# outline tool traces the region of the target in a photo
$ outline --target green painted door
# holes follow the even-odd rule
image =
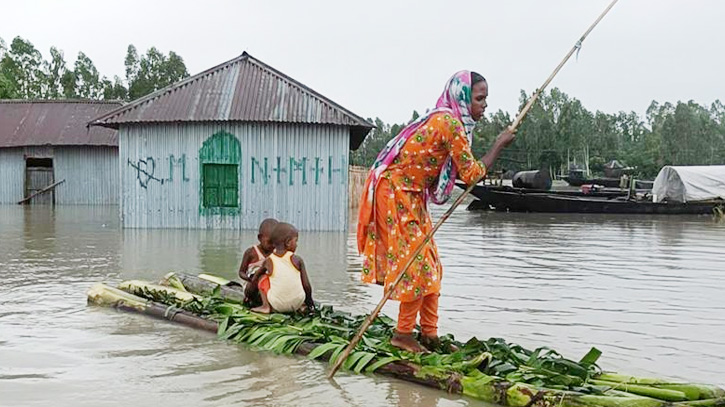
[[[224,214],[229,215],[236,215],[240,213],[239,176],[241,157],[241,150],[239,141],[234,135],[221,131],[205,140],[199,152],[201,171],[200,194],[201,198],[200,213],[204,215]]]
[[[231,164],[203,164],[203,203],[205,208],[222,207],[238,207],[238,166]]]

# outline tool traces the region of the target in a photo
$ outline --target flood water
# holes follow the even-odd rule
[[[169,271],[206,272],[234,277],[244,249],[256,241],[255,231],[120,230],[116,207],[38,207],[0,206],[0,405],[5,406],[248,406],[414,406],[478,406],[484,403],[387,378],[338,373],[335,384],[325,380],[327,365],[295,357],[279,356],[217,341],[214,335],[142,316],[87,306],[85,292],[95,282],[117,283],[125,279],[158,279]],[[498,336],[528,347],[550,346],[576,360],[594,346],[604,351],[599,365],[608,370],[725,385],[725,224],[717,224],[710,217],[616,216],[473,213],[460,208],[438,232],[437,241],[444,266],[443,290],[440,305],[440,332],[452,332],[459,338]],[[356,313],[369,312],[381,296],[381,288],[360,283],[353,228],[349,233],[301,233],[298,251],[308,266],[316,300]],[[395,317],[396,302],[383,311]],[[439,217],[445,207],[434,212]]]

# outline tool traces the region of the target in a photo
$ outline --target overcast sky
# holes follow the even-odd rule
[[[515,113],[521,88],[530,92],[540,85],[593,20],[604,10],[611,0],[403,1],[386,0],[344,1],[211,1],[134,1],[33,1],[1,0],[0,37],[8,43],[17,35],[31,41],[47,59],[51,45],[63,50],[67,61],[74,61],[79,50],[87,54],[103,75],[124,77],[123,61],[127,46],[132,43],[142,52],[154,45],[166,54],[170,49],[181,55],[192,75],[246,52],[364,117],[379,117],[387,122],[405,122],[414,110],[422,111],[433,106],[448,76],[459,69],[475,69],[489,80],[489,113],[502,109]],[[725,101],[725,0],[621,0],[586,40],[577,60],[572,59],[551,84],[582,101],[586,108],[613,113],[622,110],[644,113],[651,100],[674,102],[691,100],[708,105],[718,98]]]

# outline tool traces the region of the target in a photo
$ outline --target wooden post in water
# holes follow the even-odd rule
[[[367,167],[355,166],[350,165],[348,168],[349,198],[348,207],[352,209],[357,208],[359,204],[360,197],[362,193],[369,169]]]
[[[28,202],[34,197],[47,192],[51,190],[57,186],[65,181],[65,179],[61,180],[48,186],[32,194],[18,202],[18,204],[23,204]]]

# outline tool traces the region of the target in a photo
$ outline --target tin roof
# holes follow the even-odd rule
[[[117,134],[115,130],[95,127],[90,129],[87,125],[89,121],[120,106],[121,102],[94,101],[84,100],[0,100],[0,148],[5,147],[35,146],[48,145],[87,145],[118,146]]]
[[[162,122],[205,122],[228,121],[263,122],[279,122],[309,124],[325,124],[349,126],[351,135],[350,147],[355,150],[374,126],[367,121],[297,81],[254,58],[245,51],[242,55],[203,72],[185,79],[139,99],[93,120],[90,125],[118,128],[119,124]]]

